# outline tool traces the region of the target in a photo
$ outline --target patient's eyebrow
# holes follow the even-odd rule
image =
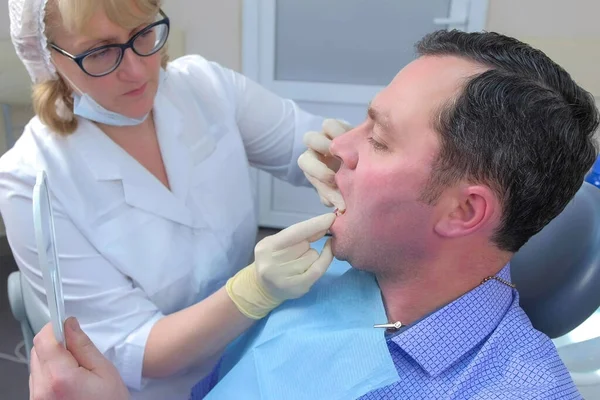
[[[367,113],[370,119],[377,125],[381,127],[386,131],[390,131],[390,121],[389,114],[381,111],[373,106],[370,102]]]

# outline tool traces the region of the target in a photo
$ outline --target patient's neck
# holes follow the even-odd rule
[[[408,325],[450,303],[481,284],[482,280],[488,276],[497,274],[510,260],[510,255],[505,253],[483,254],[467,253],[463,254],[446,254],[442,257],[428,260],[427,265],[413,265],[408,268],[392,268],[390,273],[376,273],[377,280],[381,290],[388,319],[392,323],[399,321],[404,325]]]

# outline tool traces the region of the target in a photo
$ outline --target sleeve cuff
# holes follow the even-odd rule
[[[127,337],[124,342],[115,347],[115,352],[123,355],[114,362],[126,386],[131,389],[140,391],[147,384],[148,380],[142,377],[143,363],[145,347],[151,330],[157,321],[165,316],[158,312],[154,317],[147,321]]]

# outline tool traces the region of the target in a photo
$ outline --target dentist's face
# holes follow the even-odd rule
[[[440,148],[439,137],[432,124],[441,105],[458,94],[463,79],[476,72],[476,65],[468,61],[454,57],[436,57],[426,56],[418,59],[405,67],[383,91],[378,94],[372,102],[366,120],[351,131],[335,139],[331,146],[331,153],[340,158],[343,163],[335,177],[347,207],[346,212],[336,220],[331,230],[334,236],[333,247],[335,256],[350,262],[354,267],[384,274],[406,265],[425,260],[434,250],[437,239],[433,228],[436,217],[436,208],[420,200]]]
[[[98,77],[92,77],[83,72],[74,61],[52,50],[52,59],[60,73],[65,76],[76,86],[83,92],[91,96],[94,100],[107,109],[134,118],[139,118],[151,111],[158,86],[161,57],[160,51],[148,57],[141,57],[134,53],[131,48],[124,53],[122,62],[116,70],[106,76]],[[148,17],[148,22],[144,23],[132,30],[126,29],[110,21],[104,12],[99,10],[92,18],[83,35],[70,32],[58,24],[52,31],[52,42],[64,50],[75,56],[94,48],[109,44],[125,43],[134,35],[148,25],[156,20],[155,16]],[[97,57],[104,56],[100,53]]]

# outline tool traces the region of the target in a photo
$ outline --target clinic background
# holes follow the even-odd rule
[[[600,104],[600,7],[599,0],[488,0],[485,29],[513,36],[543,50],[553,59],[567,69],[579,84],[592,93]],[[198,54],[240,72],[244,72],[244,5],[242,0],[166,0],[164,9],[171,19],[173,27],[169,42],[171,59],[186,54]],[[7,1],[3,0],[0,5],[0,105],[9,105],[12,131],[16,139],[33,114],[29,101],[29,79],[24,68],[16,56],[9,37],[9,24]],[[0,223],[0,353],[13,354],[15,347],[22,338],[17,324],[10,312],[6,292],[6,277],[16,268],[4,235],[4,227]],[[0,360],[0,396],[4,399],[28,399],[27,379],[28,374],[26,365]],[[8,148],[4,115],[0,112],[0,152],[4,153]],[[260,237],[273,232],[268,229],[261,229]],[[257,196],[265,195],[257,182]],[[277,229],[283,226],[270,226]]]

